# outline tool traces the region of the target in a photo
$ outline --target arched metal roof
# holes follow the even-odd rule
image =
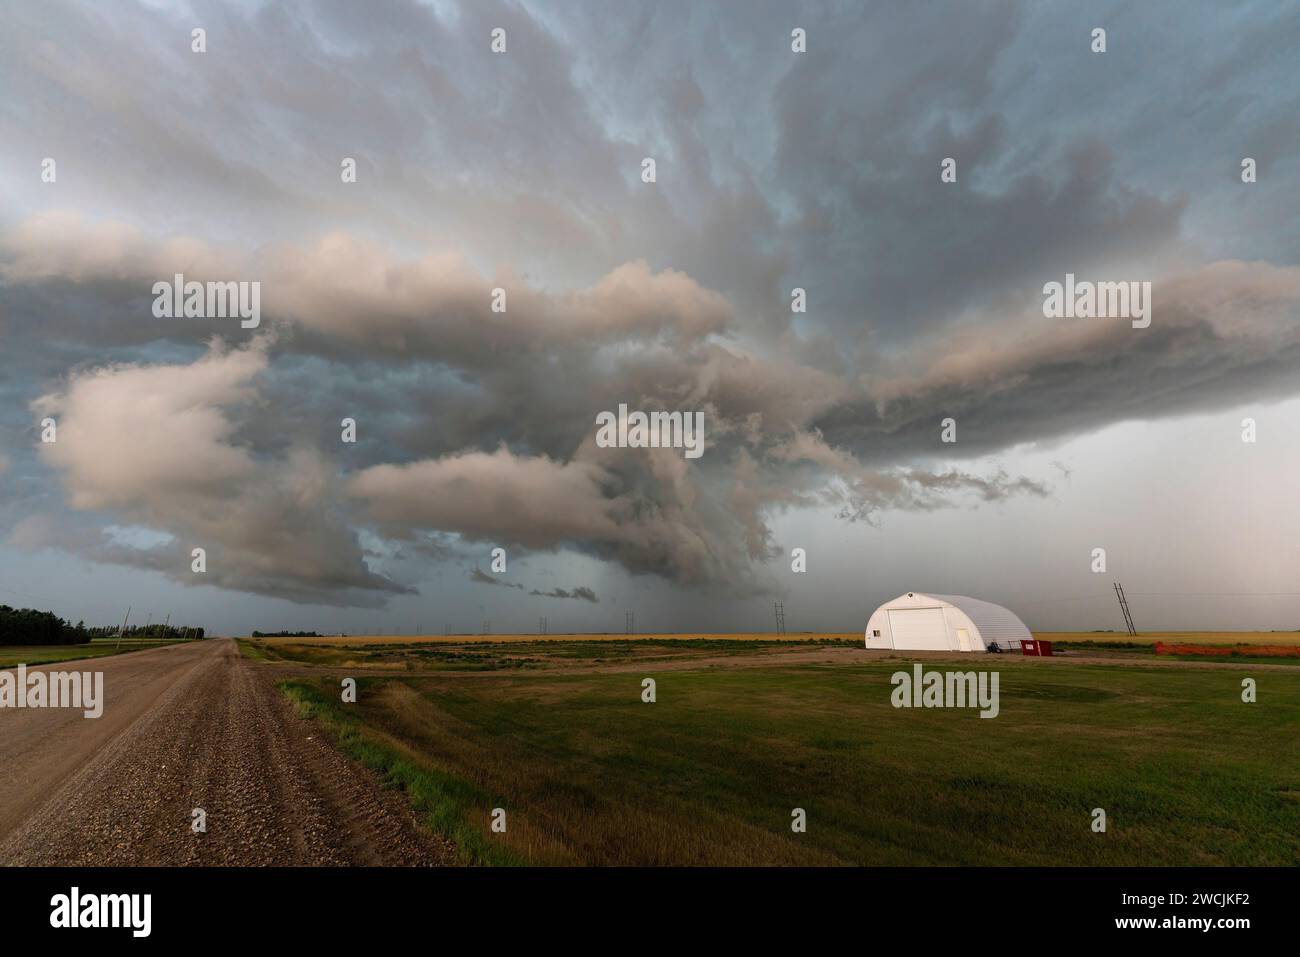
[[[916,593],[948,603],[956,607],[968,616],[979,631],[981,637],[986,644],[993,641],[1016,641],[1033,639],[1031,633],[1018,616],[1005,607],[986,601],[966,596],[929,593]]]

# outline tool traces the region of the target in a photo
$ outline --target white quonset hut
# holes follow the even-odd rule
[[[1032,640],[1031,632],[1011,610],[989,602],[964,596],[929,594],[909,592],[881,605],[870,617],[865,636],[867,649],[937,650],[942,651],[984,651],[996,643],[998,650],[1020,652],[1022,641]]]

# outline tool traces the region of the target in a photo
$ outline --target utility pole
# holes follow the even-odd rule
[[[115,645],[115,651],[120,647],[120,643],[131,611],[131,607],[129,605],[122,625],[119,631],[117,641]]]
[[[170,613],[167,613],[166,620],[164,626],[164,631],[162,636],[165,640],[167,637],[167,630],[169,625],[170,617]]]
[[[783,602],[774,602],[774,612],[777,634],[786,634],[786,628]]]
[[[1122,613],[1124,617],[1129,636],[1137,636],[1138,632],[1136,630],[1128,603],[1121,584],[1115,581],[1113,584]]]

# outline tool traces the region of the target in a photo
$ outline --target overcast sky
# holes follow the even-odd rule
[[[1009,605],[1037,630],[1123,628],[1110,583],[1124,582],[1140,629],[1300,629],[1300,86],[1300,8],[1291,3],[925,3],[494,2],[77,3],[16,0],[0,14],[0,599],[98,623],[163,615],[216,630],[492,631],[621,631],[629,609],[640,631],[767,629],[774,601],[784,601],[789,630],[859,630],[879,602],[907,590],[970,594]],[[704,413],[706,451],[599,447],[595,417],[619,407]],[[262,320],[155,318],[153,284],[179,273],[194,281],[260,282]],[[1150,326],[1119,318],[1044,318],[1043,285],[1078,279],[1153,284]],[[791,571],[791,549],[806,549],[807,572]],[[191,571],[193,548],[206,549],[206,572]],[[357,442],[342,442],[342,419],[355,419]],[[806,289],[806,313],[791,310],[794,288]]]

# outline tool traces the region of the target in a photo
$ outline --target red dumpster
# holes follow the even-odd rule
[[[1052,656],[1052,643],[1048,641],[1033,639],[1035,640],[1022,640],[1022,654],[1026,656]]]

